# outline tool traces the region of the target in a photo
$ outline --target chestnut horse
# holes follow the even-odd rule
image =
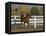
[[[29,18],[31,18],[31,15],[28,13],[23,15],[22,13],[21,18],[21,25],[23,21],[24,22],[23,26],[24,25],[25,28],[25,23],[27,23],[29,28],[30,23],[29,25]]]

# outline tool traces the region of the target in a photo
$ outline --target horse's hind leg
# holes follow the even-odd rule
[[[28,28],[30,28],[30,23],[28,21]]]

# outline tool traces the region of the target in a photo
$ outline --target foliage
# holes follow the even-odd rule
[[[15,15],[20,15],[28,13],[30,13],[30,8],[25,7],[27,6],[22,6],[20,7],[15,9],[15,13],[16,11]]]
[[[20,15],[29,13],[31,15],[37,15],[35,16],[39,15],[37,16],[42,15],[43,15],[43,8],[41,6],[40,8],[36,7],[29,8],[25,6],[21,6],[19,7],[14,9],[14,12],[13,10],[11,14],[14,16],[15,15]]]
[[[31,14],[34,15],[39,15],[39,11],[37,7],[32,7],[31,10]]]
[[[43,15],[43,8],[41,8],[40,7],[39,12],[40,10],[39,15]]]

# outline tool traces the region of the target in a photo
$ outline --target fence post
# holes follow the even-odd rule
[[[15,18],[16,20],[16,16],[14,16]]]
[[[35,18],[34,23],[34,27],[36,30],[36,16],[34,16],[34,20]]]

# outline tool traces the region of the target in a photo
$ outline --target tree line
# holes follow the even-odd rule
[[[32,15],[36,15],[37,16],[38,15],[39,16],[43,15],[43,8],[34,7],[30,8],[29,8],[25,6],[20,6],[22,7],[15,8],[15,9],[12,13],[11,11],[11,15],[15,16],[13,15],[19,15],[29,13]]]

